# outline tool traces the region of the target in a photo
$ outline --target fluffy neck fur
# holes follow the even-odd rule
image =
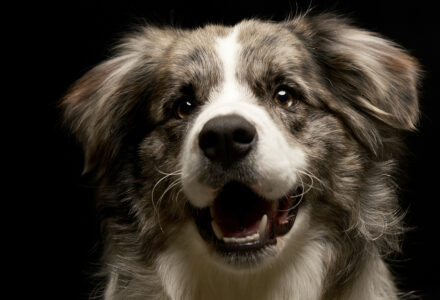
[[[154,268],[138,272],[136,276],[124,279],[116,272],[112,272],[103,298],[107,300],[120,299],[165,299],[169,300],[224,299],[254,299],[258,300],[271,299],[300,299],[304,300],[329,299],[358,300],[397,299],[397,293],[389,272],[377,251],[366,252],[362,260],[362,266],[357,267],[348,281],[338,287],[327,280],[336,276],[328,272],[335,272],[332,245],[324,239],[325,229],[311,225],[308,212],[298,215],[297,227],[288,239],[295,242],[286,245],[282,259],[271,261],[258,270],[235,271],[212,261],[208,255],[212,255],[202,241],[197,235],[193,224],[187,222],[182,234],[169,245],[166,250],[158,257]]]

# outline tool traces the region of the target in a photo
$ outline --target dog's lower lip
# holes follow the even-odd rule
[[[281,236],[289,232],[294,223],[298,207],[295,192],[274,202],[271,202],[251,192],[249,188],[238,183],[232,183],[228,186],[225,186],[220,189],[219,195],[216,199],[211,207],[202,209],[192,209],[196,224],[202,237],[218,251],[225,253],[246,253],[260,250],[266,247],[277,243],[277,237]],[[239,200],[240,204],[236,204]]]

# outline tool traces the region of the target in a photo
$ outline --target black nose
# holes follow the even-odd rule
[[[228,166],[246,156],[250,151],[255,143],[257,135],[256,128],[250,123],[242,117],[237,115],[227,115],[213,118],[206,123],[199,135],[199,146],[202,150],[205,156],[212,161],[221,163],[225,166]]]

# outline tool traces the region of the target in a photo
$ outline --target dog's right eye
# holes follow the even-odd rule
[[[181,100],[177,105],[175,109],[175,113],[177,118],[184,119],[193,111],[195,105],[190,101],[188,100]]]
[[[288,108],[296,104],[297,100],[296,99],[288,89],[284,88],[279,88],[276,92],[274,96],[274,99],[276,103],[285,108]]]

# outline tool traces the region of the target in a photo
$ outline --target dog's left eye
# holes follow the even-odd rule
[[[296,103],[296,100],[294,96],[286,89],[280,88],[282,89],[278,89],[274,96],[274,100],[281,106],[285,108],[288,108],[292,106]]]
[[[181,119],[185,119],[192,111],[193,110],[195,105],[190,101],[188,100],[184,100],[180,102],[179,102],[175,109],[175,113],[177,117]]]

